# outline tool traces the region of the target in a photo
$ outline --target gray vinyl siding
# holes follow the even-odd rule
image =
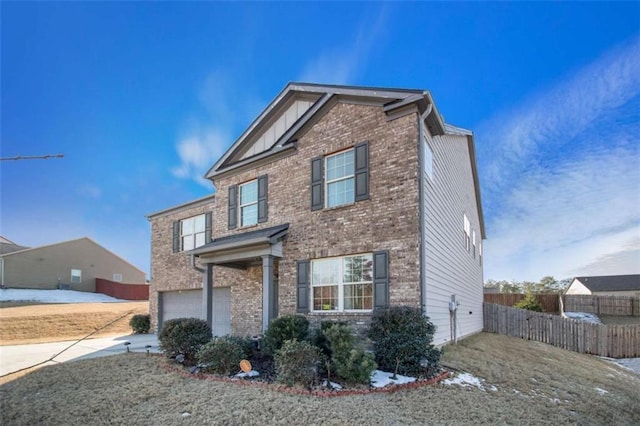
[[[431,137],[427,134],[428,141],[433,153],[433,180],[428,177],[423,166],[423,212],[425,224],[422,241],[424,249],[423,256],[423,302],[426,314],[437,327],[434,337],[434,344],[439,345],[449,342],[451,338],[449,303],[453,294],[459,303],[457,314],[457,335],[458,339],[482,330],[482,289],[483,275],[477,247],[481,237],[468,144],[465,136],[450,135]],[[471,251],[467,251],[464,244],[463,221],[463,214],[466,214],[476,235],[476,255]]]

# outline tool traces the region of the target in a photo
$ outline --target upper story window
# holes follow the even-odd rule
[[[463,219],[464,241],[464,246],[467,251],[470,251],[471,247],[471,227],[470,223],[466,214],[463,214]]]
[[[186,251],[192,250],[208,243],[211,239],[211,212],[195,216],[173,222],[173,252]]]
[[[333,207],[354,202],[354,184],[355,180],[354,173],[354,149],[326,157],[326,207]]]
[[[238,185],[230,185],[228,191],[228,229],[234,229],[239,226],[244,227],[266,222],[268,218],[268,204],[267,200],[268,192],[268,182],[267,175],[261,175],[257,179]]]
[[[205,215],[200,215],[180,221],[181,235],[181,246],[183,251],[191,250],[205,244]]]
[[[258,223],[258,184],[257,180],[253,180],[253,181],[240,185],[240,226],[250,226]]]
[[[349,204],[364,200],[369,198],[369,146],[368,141],[357,145],[351,149],[324,157],[318,157],[311,160],[311,209],[315,210]]]
[[[369,311],[373,309],[373,254],[360,255],[313,260],[311,262],[312,311]]]

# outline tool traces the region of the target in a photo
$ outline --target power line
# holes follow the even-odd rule
[[[0,158],[0,161],[17,160],[24,160],[43,159],[58,158],[62,158],[65,156],[62,154],[53,154],[53,155],[31,156],[23,156],[19,155],[14,157],[8,157]]]

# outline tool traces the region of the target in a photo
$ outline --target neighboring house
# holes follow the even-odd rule
[[[419,307],[437,327],[433,343],[442,344],[453,339],[454,327],[459,338],[482,330],[483,275],[482,242],[485,236],[472,132],[444,123],[428,91],[291,83],[276,97],[206,174],[217,190],[213,195],[149,215],[152,231],[152,259],[150,307],[153,328],[170,318],[197,315],[212,324],[214,334],[253,335],[263,333],[272,319],[280,315],[298,313],[306,316],[314,326],[323,321],[347,321],[359,330],[367,325],[374,309],[395,305]]]
[[[598,276],[575,277],[565,292],[568,295],[586,295],[609,296],[629,296],[640,297],[640,274],[632,275]]]
[[[0,255],[0,280],[3,287],[12,288],[51,289],[66,288],[79,291],[96,292],[95,278],[101,278],[122,283],[141,284],[145,282],[145,273],[128,262],[87,237],[79,239],[43,246],[20,250]]]

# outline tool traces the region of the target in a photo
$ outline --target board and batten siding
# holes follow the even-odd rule
[[[452,330],[449,303],[453,294],[459,304],[457,308],[456,335],[458,339],[483,330],[483,274],[477,245],[481,242],[480,222],[474,189],[474,184],[469,150],[466,136],[456,135],[432,136],[424,129],[421,144],[424,159],[425,148],[424,144],[428,143],[433,153],[432,177],[428,176],[428,168],[423,164],[422,176],[424,231],[422,236],[423,252],[423,304],[427,315],[436,327],[433,343],[439,346],[452,341]],[[464,242],[463,214],[467,216],[476,235],[476,253],[473,257],[473,243],[470,251],[466,250]]]

